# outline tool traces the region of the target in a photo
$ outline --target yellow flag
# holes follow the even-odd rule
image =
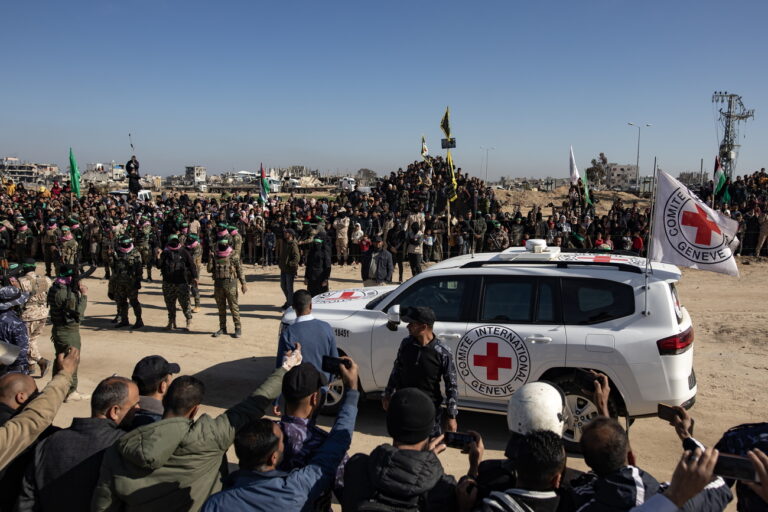
[[[445,135],[447,139],[451,138],[450,132],[449,119],[449,107],[446,107],[446,110],[444,116],[443,116],[441,121],[440,126]]]
[[[449,201],[454,202],[457,198],[457,183],[456,181],[454,164],[450,150],[447,150],[447,155],[446,160],[449,166],[450,174],[451,181],[447,188],[447,193]]]

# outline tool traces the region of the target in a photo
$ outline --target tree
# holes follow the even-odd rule
[[[377,176],[376,172],[370,169],[362,168],[357,171],[356,176],[356,181],[361,184],[367,184],[373,182]]]
[[[605,154],[601,152],[597,158],[591,160],[591,165],[585,172],[590,183],[597,186],[601,185],[604,178],[606,177],[608,168],[608,160]]]

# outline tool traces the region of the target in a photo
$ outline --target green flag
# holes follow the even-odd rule
[[[588,173],[586,172],[585,171],[583,180],[584,188],[584,194],[585,202],[593,206],[593,202],[591,198],[588,181]]]
[[[81,197],[80,188],[80,174],[77,162],[74,155],[71,146],[70,148],[69,158],[70,160],[70,186],[72,191],[77,198]]]

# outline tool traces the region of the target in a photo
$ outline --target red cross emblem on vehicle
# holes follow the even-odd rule
[[[722,234],[717,223],[709,219],[706,212],[696,203],[695,207],[697,211],[684,211],[682,215],[682,225],[687,226],[696,227],[696,232],[695,243],[699,245],[710,246],[712,239],[712,233]]]
[[[488,380],[494,381],[499,380],[499,369],[512,369],[512,357],[499,357],[499,343],[488,343],[486,345],[486,346],[487,353],[484,355],[474,354],[473,363],[476,366],[481,366],[486,368],[486,375]]]

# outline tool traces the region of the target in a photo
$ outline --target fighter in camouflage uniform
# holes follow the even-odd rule
[[[184,246],[193,258],[196,273],[199,277],[202,266],[202,246],[197,235],[193,234],[188,234]],[[198,312],[200,305],[200,299],[199,284],[196,280],[191,286],[190,290],[194,299],[194,307],[191,312],[195,313]]]
[[[228,305],[233,317],[235,331],[233,336],[238,339],[241,335],[241,326],[238,299],[237,281],[240,282],[242,291],[245,295],[247,288],[239,259],[233,257],[233,250],[227,238],[223,238],[218,241],[211,259],[208,263],[207,270],[211,273],[214,280],[214,296],[218,308],[219,318],[219,330],[214,333],[213,338],[227,333],[226,322],[226,309]]]
[[[59,256],[58,261],[58,266],[66,265],[70,265],[74,266],[77,265],[78,253],[78,244],[68,226],[64,226],[62,229],[62,234],[59,240],[60,242],[58,249]]]
[[[111,294],[110,298],[116,301],[121,321],[115,326],[119,328],[129,325],[128,316],[129,303],[133,309],[136,319],[133,329],[138,329],[144,326],[141,306],[138,300],[138,292],[141,286],[141,280],[143,271],[141,255],[134,247],[132,238],[123,236],[120,240],[114,256],[113,267],[113,275],[110,282]]]
[[[233,257],[237,258],[238,260],[242,261],[242,253],[243,240],[242,236],[239,232],[237,226],[232,225],[228,225],[227,228],[231,240],[233,251]]]
[[[57,355],[61,353],[66,353],[70,347],[81,349],[81,339],[79,329],[87,304],[87,288],[80,282],[74,282],[74,267],[66,264],[61,266],[56,280],[48,292],[47,303],[50,309],[50,314],[52,325],[51,338]],[[91,397],[77,392],[78,379],[75,371],[66,401],[83,400]]]
[[[141,219],[141,226],[137,226],[136,237],[136,245],[141,257],[142,267],[147,267],[147,280],[152,283],[152,277],[151,250],[150,245],[153,231],[152,226],[149,220],[145,215]]]
[[[100,230],[101,235],[99,243],[100,260],[105,269],[105,279],[110,279],[110,272],[113,259],[115,236],[113,227],[110,223],[105,223],[101,231]]]
[[[55,218],[51,218],[41,235],[41,239],[46,272],[46,276],[51,277],[52,266],[56,260],[56,250],[58,241],[61,235],[61,232],[58,228]]]
[[[189,303],[190,292],[189,285],[197,285],[197,269],[191,253],[180,243],[179,236],[174,234],[170,236],[164,251],[158,248],[158,266],[161,270],[162,276],[162,290],[168,312],[168,323],[165,329],[170,330],[176,327],[176,302],[178,302],[186,319],[186,331],[191,330],[192,314]]]
[[[14,242],[16,261],[21,263],[29,257],[29,249],[30,239],[32,235],[26,221],[20,219],[17,224],[17,228],[15,233]]]
[[[22,275],[17,279],[18,287],[24,292],[29,293],[29,299],[22,311],[21,318],[27,327],[29,342],[29,356],[30,364],[37,364],[40,368],[40,377],[44,376],[47,372],[50,362],[41,356],[37,341],[46,323],[49,313],[49,308],[47,302],[47,294],[53,283],[48,277],[36,274],[36,263],[34,259],[29,258],[22,261]]]

